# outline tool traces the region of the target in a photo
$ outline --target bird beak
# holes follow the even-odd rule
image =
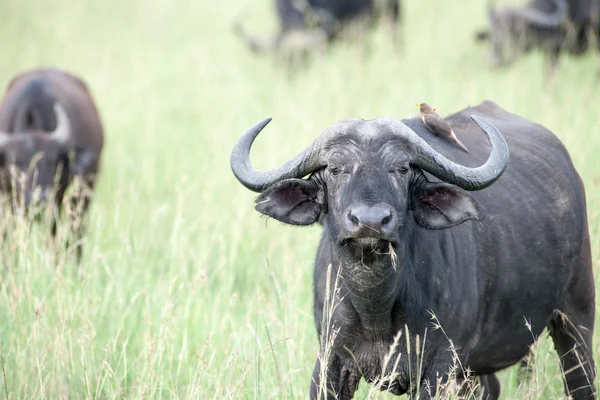
[[[420,108],[420,106],[417,102],[416,106],[419,108]]]

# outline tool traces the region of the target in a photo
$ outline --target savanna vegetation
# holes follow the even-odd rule
[[[342,43],[293,71],[271,57],[254,57],[230,31],[233,20],[241,16],[249,30],[267,35],[277,29],[271,0],[233,2],[142,0],[119,1],[65,0],[5,0],[0,3],[0,80],[4,85],[18,72],[38,66],[56,66],[79,74],[89,84],[105,124],[106,138],[100,182],[92,205],[90,225],[80,268],[66,261],[60,245],[49,241],[45,228],[35,224],[32,234],[24,222],[11,235],[10,246],[1,253],[3,268],[0,289],[0,399],[75,399],[156,398],[233,399],[306,398],[318,344],[312,316],[312,265],[321,227],[293,228],[260,217],[253,209],[254,194],[238,184],[229,167],[229,152],[241,133],[260,119],[274,117],[251,151],[255,167],[266,168],[282,163],[305,146],[333,121],[348,117],[404,117],[417,115],[416,102],[429,102],[443,115],[487,99],[549,128],[564,141],[585,184],[596,276],[600,276],[600,114],[595,110],[598,99],[597,57],[593,53],[579,59],[564,57],[551,81],[543,75],[543,55],[534,52],[507,70],[490,70],[485,63],[485,48],[474,43],[474,32],[486,23],[485,2],[406,1],[402,51],[394,50],[386,26],[379,27],[363,43]],[[520,384],[514,367],[501,373],[503,399],[558,399],[564,397],[558,361],[550,340],[546,337],[535,347],[532,378]],[[393,398],[362,384],[357,398]],[[598,339],[593,350],[600,354]]]

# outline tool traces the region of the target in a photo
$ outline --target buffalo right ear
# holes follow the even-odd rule
[[[452,227],[460,224],[468,220],[482,221],[485,217],[484,213],[477,201],[465,190],[450,184],[441,182],[430,182],[423,180],[414,186],[412,190],[411,204],[416,222],[422,226],[431,229],[443,229]]]
[[[255,209],[263,214],[274,218],[285,223],[295,225],[310,225],[318,221],[320,215],[324,207],[324,193],[319,186],[313,180],[295,179],[287,179],[269,186],[256,200],[256,204]]]

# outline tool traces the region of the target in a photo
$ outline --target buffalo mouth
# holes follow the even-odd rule
[[[377,237],[349,237],[351,238],[346,238],[341,241],[342,246],[348,247],[353,249],[367,251],[371,250],[376,252],[387,253],[390,251],[390,247],[394,245],[394,241],[390,239]]]
[[[389,238],[373,237],[353,237],[345,239],[341,242],[342,252],[351,260],[360,261],[360,265],[369,266],[368,269],[376,265],[381,266],[387,266],[396,270],[398,242]]]

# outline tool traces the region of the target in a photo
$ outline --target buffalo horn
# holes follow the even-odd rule
[[[56,117],[56,126],[55,130],[49,133],[51,139],[60,143],[65,143],[69,141],[71,137],[71,124],[65,109],[59,102],[54,104],[54,109]]]
[[[569,14],[568,4],[567,4],[566,0],[552,0],[556,6],[554,13],[545,13],[532,7],[527,7],[514,10],[516,14],[524,20],[533,25],[542,28],[554,28],[559,26],[568,18]]]
[[[480,190],[490,185],[500,177],[507,165],[509,157],[509,149],[503,137],[496,127],[483,118],[474,115],[470,118],[484,131],[491,145],[491,152],[486,162],[480,167],[472,168],[456,164],[436,151],[410,128],[398,120],[383,118],[373,121],[382,129],[391,130],[398,138],[401,146],[408,154],[412,164],[416,165],[440,179],[468,190]],[[230,159],[232,171],[238,180],[249,189],[256,192],[261,192],[269,186],[281,180],[291,178],[301,178],[327,165],[325,154],[327,153],[331,139],[343,133],[351,131],[357,132],[357,125],[365,122],[358,119],[349,119],[336,123],[326,130],[301,152],[281,166],[267,171],[258,171],[251,164],[249,154],[252,144],[257,136],[272,119],[269,118],[259,122],[247,130],[234,146]]]

